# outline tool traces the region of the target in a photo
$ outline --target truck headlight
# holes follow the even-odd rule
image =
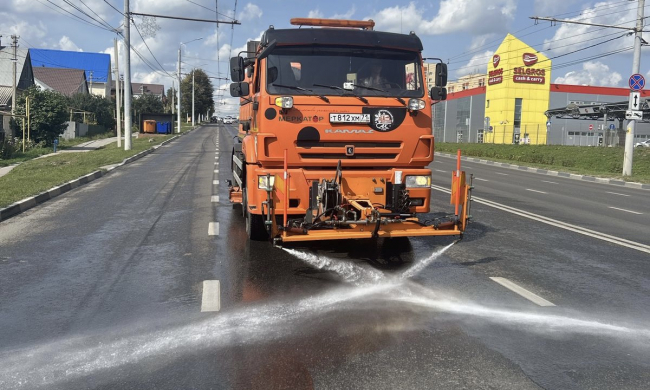
[[[412,98],[413,99],[409,99],[408,106],[409,110],[418,111],[416,110],[421,110],[425,108],[425,104],[424,100]]]
[[[431,180],[430,176],[419,175],[417,176],[406,176],[405,183],[406,187],[409,188],[422,188],[431,187]]]
[[[272,189],[274,185],[274,180],[275,176],[271,175],[271,176],[264,175],[262,176],[258,176],[258,189],[263,189],[267,190],[268,189]]]
[[[280,97],[275,98],[275,105],[281,108],[285,109],[289,109],[293,107],[293,97],[289,96],[284,96]]]

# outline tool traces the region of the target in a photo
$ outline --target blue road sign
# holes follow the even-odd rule
[[[609,127],[610,130],[615,130],[615,125],[614,124],[610,124]]]
[[[631,90],[638,91],[644,89],[645,85],[645,79],[643,75],[639,74],[633,74],[629,79],[629,86]]]

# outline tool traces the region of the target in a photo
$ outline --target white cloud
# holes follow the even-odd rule
[[[437,14],[430,19],[426,19],[427,9],[419,6],[414,2],[410,2],[407,6],[396,6],[385,8],[368,17],[375,21],[379,30],[397,32],[412,30],[420,34],[435,35],[459,32],[474,34],[486,34],[506,31],[510,23],[514,19],[516,8],[516,0],[442,0]]]
[[[324,14],[318,9],[314,10],[310,10],[308,13],[307,18],[324,18]]]
[[[70,37],[64,36],[59,40],[58,45],[59,49],[67,51],[83,51],[69,38]]]
[[[557,15],[569,10],[572,5],[579,2],[581,0],[534,0],[534,11],[536,16],[542,16]]]
[[[319,9],[311,10],[308,13],[307,18],[320,18],[343,19],[352,19],[352,18],[356,12],[356,8],[353,6],[349,10],[344,13],[340,13],[334,14],[327,16]]]
[[[598,86],[606,86],[615,87],[619,85],[623,78],[620,73],[612,71],[608,66],[598,61],[591,61],[583,64],[583,69],[579,71],[571,71],[567,73],[562,77],[557,77],[554,82],[557,84],[585,85]]]
[[[243,10],[239,15],[239,19],[240,21],[251,20],[256,19],[261,17],[263,13],[259,6],[256,5],[251,3],[247,3]]]
[[[493,57],[494,52],[489,50],[482,53],[477,54],[472,57],[466,65],[458,69],[456,72],[457,77],[458,77],[470,74],[475,74],[479,73],[483,74],[487,73],[487,67],[488,61]]]

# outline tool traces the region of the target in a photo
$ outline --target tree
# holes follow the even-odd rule
[[[66,130],[69,117],[67,104],[68,102],[66,96],[54,91],[43,91],[36,87],[31,87],[17,98],[16,115],[26,115],[26,98],[29,97],[30,103],[30,136],[36,143],[44,141],[48,146]],[[21,131],[22,120],[11,123],[15,132]]]
[[[163,103],[160,97],[156,95],[150,94],[144,94],[139,97],[134,99],[132,104],[134,110],[137,114],[150,113],[163,113],[164,111]]]
[[[205,113],[209,110],[214,113],[213,85],[206,73],[201,69],[194,69],[195,97],[195,117],[199,114]],[[192,102],[192,74],[190,73],[181,81],[182,103],[182,114],[191,116]]]
[[[115,104],[109,100],[100,96],[79,93],[72,95],[69,99],[69,106],[75,110],[73,111],[85,111],[92,114],[90,120],[87,114],[86,123],[93,122],[104,127],[107,130],[115,128],[114,110]],[[83,122],[84,116],[83,114],[79,113],[73,115],[73,120],[79,122]]]
[[[165,110],[166,113],[170,113],[173,111],[175,112],[175,108],[174,110],[172,110],[172,106],[176,105],[177,103],[177,89],[175,88],[169,87],[166,93],[167,100],[166,98],[165,107],[164,106]]]

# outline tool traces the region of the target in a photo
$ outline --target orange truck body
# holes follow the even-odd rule
[[[417,216],[431,211],[431,172],[427,167],[434,159],[430,93],[444,100],[446,93],[442,87],[434,87],[429,94],[424,81],[420,40],[413,34],[406,35],[372,31],[373,21],[341,21],[321,19],[295,19],[292,23],[320,27],[282,30],[269,29],[246,58],[238,57],[231,59],[231,95],[240,97],[239,136],[232,152],[232,167],[234,179],[230,187],[230,202],[242,204],[247,232],[252,239],[270,238],[277,242],[417,236],[462,235],[468,221],[471,188],[459,166],[453,174],[451,203],[455,205],[455,213],[423,222]],[[393,72],[393,79],[378,87],[371,87],[362,81],[369,61],[384,61],[384,70]],[[437,69],[446,76],[446,67],[442,65]]]

